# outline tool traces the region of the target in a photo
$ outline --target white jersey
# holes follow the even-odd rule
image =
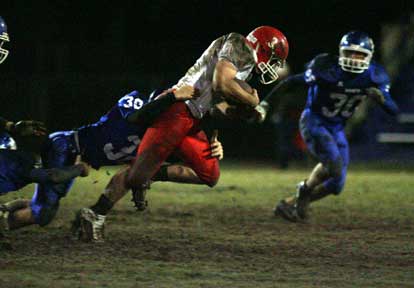
[[[241,34],[235,33],[231,33],[214,40],[210,45],[196,62],[178,82],[174,87],[180,87],[184,85],[190,85],[200,91],[200,97],[186,101],[186,104],[195,118],[201,119],[218,101],[219,96],[215,96],[212,89],[213,75],[216,64],[219,60],[224,59],[232,63],[238,71],[235,77],[241,80],[246,80],[255,66],[255,52],[245,42],[245,38]]]

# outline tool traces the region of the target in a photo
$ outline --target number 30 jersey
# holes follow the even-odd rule
[[[360,74],[344,72],[338,64],[338,58],[327,54],[322,54],[317,56],[305,66],[306,69],[304,74],[302,74],[302,78],[309,87],[307,100],[305,109],[309,109],[313,113],[319,115],[329,123],[336,124],[343,126],[347,120],[352,116],[357,106],[366,96],[366,88],[375,87],[381,91],[385,98],[384,108],[389,111],[395,110],[397,106],[392,100],[389,92],[390,86],[390,79],[384,68],[379,64],[372,61],[368,69]]]
[[[118,165],[129,162],[135,156],[137,147],[141,140],[140,140],[146,129],[146,125],[132,124],[125,119],[132,113],[140,109],[151,100],[136,91],[133,91],[119,99],[118,103],[115,105],[96,123],[83,126],[77,129],[78,132],[80,152],[83,160],[90,164],[93,168],[97,169],[102,166]]]

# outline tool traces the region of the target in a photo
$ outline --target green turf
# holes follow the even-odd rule
[[[70,222],[76,209],[92,204],[97,198],[115,170],[103,169],[84,179],[79,179],[68,196],[62,201],[60,210],[55,220],[46,228],[30,227],[9,233],[13,250],[0,249],[0,287],[258,287],[414,287],[414,176],[411,169],[376,169],[371,166],[358,165],[351,167],[345,190],[340,197],[330,197],[312,205],[310,224],[293,224],[273,216],[272,209],[278,200],[293,193],[295,184],[307,176],[308,169],[298,168],[279,170],[267,164],[224,163],[219,184],[214,188],[192,185],[155,183],[148,193],[149,209],[142,214],[133,210],[129,195],[118,204],[108,218],[106,231],[107,241],[98,245],[81,243],[73,239],[69,232]],[[31,186],[24,190],[1,197],[0,201],[31,196]]]

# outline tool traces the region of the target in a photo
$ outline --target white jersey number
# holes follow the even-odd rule
[[[118,152],[114,151],[114,147],[112,143],[108,143],[104,145],[103,150],[107,158],[108,159],[112,161],[124,160],[124,161],[132,159],[132,158],[131,154],[136,150],[141,140],[140,140],[139,136],[135,135],[131,135],[127,138],[131,145],[121,148]]]
[[[356,107],[359,103],[365,96],[366,95],[352,95],[352,97],[350,97],[346,94],[336,93],[331,93],[330,98],[334,100],[334,105],[333,110],[331,110],[327,107],[322,107],[322,112],[325,117],[334,117],[339,115],[343,117],[348,118],[352,115]]]
[[[144,102],[139,98],[135,98],[131,96],[124,96],[121,100],[121,102],[123,98],[126,102],[123,105],[123,107],[127,108],[131,108],[132,107],[137,110],[141,108],[142,107]]]

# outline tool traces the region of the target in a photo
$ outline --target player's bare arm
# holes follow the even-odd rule
[[[249,93],[244,90],[234,79],[238,71],[232,63],[226,60],[222,59],[217,62],[214,73],[213,78],[213,87],[214,91],[222,93],[225,98],[235,100],[248,106],[252,107],[256,107],[259,102],[259,98],[256,90],[253,88],[253,93]]]
[[[159,99],[165,97],[170,93],[172,93],[173,94],[176,101],[183,101],[191,99],[197,97],[197,90],[192,86],[188,85],[184,85],[176,89],[171,88],[162,92],[161,94],[156,97],[156,99]]]

